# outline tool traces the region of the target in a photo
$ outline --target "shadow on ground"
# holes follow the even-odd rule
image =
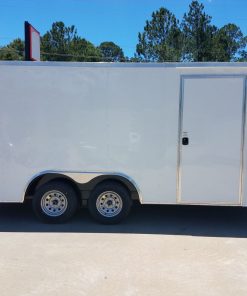
[[[221,237],[238,237],[247,238],[247,208],[222,207],[190,206],[181,206],[135,205],[130,215],[125,221],[118,225],[101,225],[91,219],[87,209],[80,210],[76,216],[70,221],[65,224],[50,225],[39,222],[34,215],[30,204],[0,204],[0,232],[60,232],[83,233],[122,233],[145,234],[183,235]]]

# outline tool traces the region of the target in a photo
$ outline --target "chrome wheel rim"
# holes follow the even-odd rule
[[[105,217],[114,217],[118,215],[121,211],[123,206],[122,198],[116,192],[110,191],[106,191],[99,195],[96,201],[96,207],[99,213]]]
[[[47,215],[52,217],[56,217],[61,215],[66,211],[68,204],[68,202],[66,196],[61,192],[57,190],[52,190],[48,192],[47,192],[42,196],[41,201],[41,207],[43,212]]]

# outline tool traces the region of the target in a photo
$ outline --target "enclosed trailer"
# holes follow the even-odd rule
[[[247,63],[171,63],[165,64],[98,63],[23,62],[0,62],[0,202],[21,202],[32,197],[34,210],[39,217],[48,221],[60,222],[70,218],[81,204],[85,202],[93,216],[100,221],[107,223],[117,223],[128,214],[133,199],[145,204],[181,204],[247,206],[246,177],[246,147],[245,143],[246,91]]]

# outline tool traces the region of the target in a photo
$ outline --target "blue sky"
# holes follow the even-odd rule
[[[57,21],[62,21],[67,25],[75,25],[79,35],[98,45],[103,41],[113,41],[123,48],[124,52],[127,56],[132,56],[135,51],[135,47],[137,42],[137,35],[139,31],[142,31],[146,20],[150,18],[152,12],[158,9],[162,6],[167,8],[175,14],[179,20],[182,18],[184,12],[188,11],[188,7],[191,0],[0,0],[0,45],[5,45],[15,38],[20,37],[24,40],[24,21],[27,20],[43,34],[50,29],[52,22]],[[247,36],[247,0],[203,0],[201,1],[205,6],[206,12],[213,17],[213,24],[220,26],[230,22],[237,24]]]

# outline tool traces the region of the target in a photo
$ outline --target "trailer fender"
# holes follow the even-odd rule
[[[125,185],[130,192],[136,197],[135,199],[139,200],[142,204],[142,196],[139,188],[135,181],[130,177],[124,173],[112,172],[78,172],[64,171],[60,171],[46,170],[48,171],[43,171],[36,174],[28,181],[26,186],[24,190],[24,194],[23,199],[24,200],[32,195],[38,187],[46,183],[56,179],[63,179],[72,184],[75,189],[79,192],[80,191],[90,192],[97,185],[102,182],[111,180],[119,182]]]

